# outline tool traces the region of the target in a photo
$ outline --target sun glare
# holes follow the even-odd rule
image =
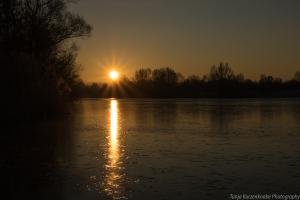
[[[113,80],[117,80],[119,77],[119,73],[116,71],[111,71],[109,74],[110,79]]]

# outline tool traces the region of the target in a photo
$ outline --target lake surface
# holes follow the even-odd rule
[[[33,144],[31,148],[25,147],[18,150],[21,154],[15,163],[6,164],[10,170],[15,167],[22,166],[15,177],[11,177],[8,185],[15,197],[21,197],[30,191],[35,193],[40,199],[150,199],[229,199],[229,194],[299,193],[300,175],[300,101],[296,99],[247,99],[243,100],[225,99],[221,100],[207,99],[194,100],[190,99],[169,99],[165,100],[151,99],[84,99],[74,105],[74,109],[71,115],[67,118],[36,125],[33,131],[45,140],[56,140],[49,146],[43,145],[43,151]],[[51,150],[51,159],[45,157],[41,152]],[[23,151],[32,151],[27,155],[23,155]],[[25,165],[29,160],[31,165]]]

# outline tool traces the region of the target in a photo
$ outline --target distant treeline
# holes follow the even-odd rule
[[[101,84],[97,83],[87,84],[80,82],[74,87],[72,93],[74,97],[82,97],[95,98],[99,97],[138,98],[240,98],[263,97],[300,97],[300,71],[296,72],[294,77],[292,80],[284,81],[280,78],[275,78],[269,75],[261,75],[259,82],[244,78],[243,73],[235,74],[231,67],[226,63],[222,63],[212,66],[209,74],[202,77],[194,75],[184,78],[181,74],[170,68],[150,69],[151,68],[140,69],[135,72],[135,76],[131,79],[124,77],[118,82],[111,84]]]

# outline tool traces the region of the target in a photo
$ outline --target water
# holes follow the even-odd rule
[[[300,177],[300,100],[287,99],[267,100],[262,99],[246,100],[214,100],[210,99],[192,100],[172,99],[168,100],[138,99],[123,100],[111,99],[85,99],[75,104],[71,117],[38,125],[32,130],[45,140],[50,138],[55,141],[52,145],[43,149],[51,155],[44,159],[43,151],[32,146],[28,155],[19,156],[17,164],[10,164],[10,168],[20,166],[30,160],[30,166],[18,171],[18,177],[11,178],[10,189],[17,192],[16,196],[21,196],[33,191],[41,199],[159,199],[229,199],[230,194],[299,193]],[[34,169],[45,169],[38,172]]]

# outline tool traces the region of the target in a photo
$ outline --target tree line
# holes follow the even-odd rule
[[[130,78],[124,77],[118,82],[113,84],[101,84],[97,83],[87,84],[80,82],[73,88],[73,95],[76,97],[87,97],[94,98],[98,97],[141,98],[145,97],[150,98],[241,98],[264,97],[300,97],[300,71],[296,72],[293,79],[284,81],[280,78],[274,77],[270,75],[261,75],[260,79],[257,81],[246,79],[244,75],[240,73],[236,74],[228,63],[221,62],[217,65],[212,66],[209,73],[201,77],[197,75],[192,75],[185,78],[185,77],[170,67],[156,69],[144,68],[136,70],[134,77]]]

